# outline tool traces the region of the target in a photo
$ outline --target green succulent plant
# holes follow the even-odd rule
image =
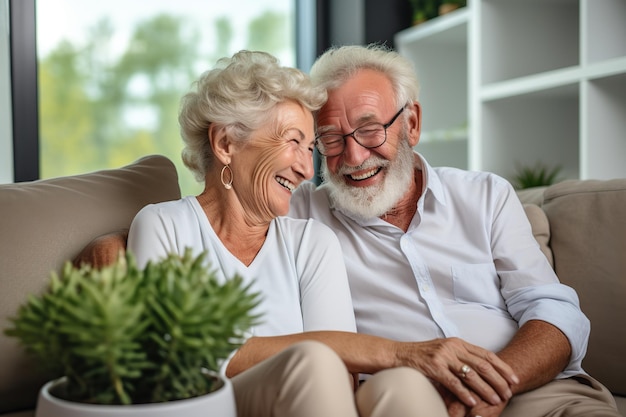
[[[66,396],[69,400],[99,404],[131,404],[160,402],[192,397],[210,392],[213,379],[207,378],[202,369],[217,370],[220,362],[242,343],[244,333],[261,318],[251,312],[260,300],[260,295],[251,291],[239,275],[219,283],[214,271],[207,267],[204,254],[194,257],[188,249],[183,256],[171,255],[161,261],[150,263],[143,269],[138,268],[131,253],[122,256],[112,265],[98,270],[85,265],[79,268],[66,263],[60,275],[52,273],[48,290],[38,296],[31,296],[11,319],[12,325],[4,333],[19,339],[27,351],[33,355],[57,377],[66,376]]]
[[[553,184],[557,181],[557,177],[561,170],[561,166],[556,166],[551,168],[539,162],[532,166],[523,166],[518,168],[513,178],[512,183],[517,190],[542,186],[548,186]]]

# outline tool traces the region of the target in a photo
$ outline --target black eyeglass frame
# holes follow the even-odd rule
[[[347,137],[352,136],[357,143],[361,146],[367,149],[374,149],[381,146],[386,142],[387,138],[387,130],[398,118],[403,111],[404,111],[405,107],[402,107],[392,118],[389,122],[385,124],[380,124],[383,128],[384,132],[384,137],[383,141],[379,144],[372,146],[368,146],[364,145],[356,138],[355,133],[359,130],[365,127],[377,124],[379,123],[372,123],[361,126],[357,128],[351,132],[347,134],[342,135],[338,134],[323,134],[316,137],[315,141],[315,145],[319,153],[324,156],[329,157],[341,155],[345,150],[345,145]],[[343,145],[340,152],[331,154],[333,155],[325,154],[320,148],[320,138],[327,135],[341,137],[343,141]]]

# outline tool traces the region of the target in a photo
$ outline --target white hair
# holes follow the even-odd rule
[[[313,86],[308,75],[295,68],[281,66],[277,58],[265,52],[243,50],[235,54],[230,58],[223,58],[218,61],[216,67],[204,73],[194,84],[194,90],[188,93],[182,98],[179,119],[181,134],[185,144],[182,154],[183,163],[191,170],[198,181],[204,181],[206,172],[215,159],[208,138],[209,126],[214,123],[224,126],[233,139],[240,142],[245,142],[251,133],[267,122],[268,117],[278,104],[291,100],[313,112],[319,109],[325,103],[327,96],[325,89]]]
[[[352,45],[333,47],[326,51],[316,60],[311,69],[310,73],[313,83],[328,90],[336,89],[340,86],[357,72],[363,69],[370,69],[383,73],[390,81],[393,88],[398,108],[418,99],[419,95],[419,83],[412,62],[387,46],[380,44],[370,44],[366,46],[360,45]]]

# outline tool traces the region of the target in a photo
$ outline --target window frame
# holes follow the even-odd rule
[[[38,75],[36,40],[36,16],[35,12],[36,0],[9,0],[10,26],[10,50],[11,90],[13,141],[13,160],[14,182],[31,181],[40,178],[39,160],[40,156],[39,139]]]

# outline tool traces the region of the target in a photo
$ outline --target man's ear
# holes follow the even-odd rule
[[[410,114],[408,121],[408,129],[409,144],[413,147],[417,145],[420,139],[421,131],[421,124],[422,120],[421,111],[421,104],[417,101],[413,101],[408,107]]]
[[[224,165],[230,164],[232,158],[233,148],[233,144],[226,132],[226,129],[222,126],[211,124],[208,130],[208,138],[211,144],[212,150],[217,159]]]

